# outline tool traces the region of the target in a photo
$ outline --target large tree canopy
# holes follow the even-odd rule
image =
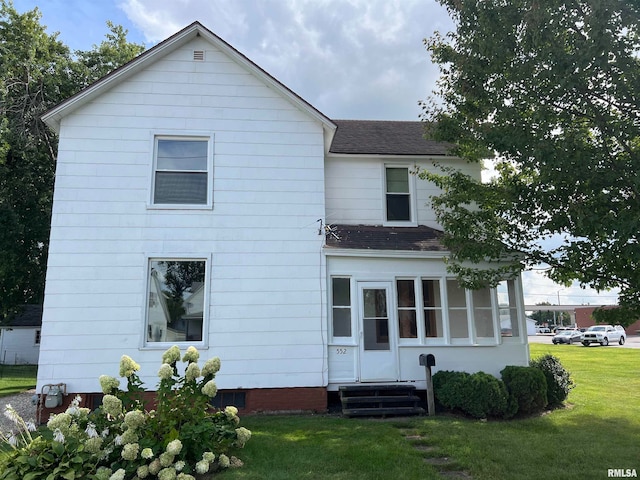
[[[57,140],[40,119],[42,113],[143,51],[144,47],[126,42],[126,30],[108,23],[110,32],[100,46],[94,46],[93,50],[72,53],[55,35],[49,35],[41,23],[38,9],[21,14],[17,12],[10,1],[0,0],[0,318],[15,312],[24,304],[41,302],[43,296],[50,223]]]
[[[441,75],[435,96],[423,105],[429,136],[452,143],[452,153],[473,163],[492,157],[496,163],[497,176],[483,184],[458,172],[445,170],[440,174],[420,173],[442,188],[443,194],[431,199],[445,231],[445,243],[451,250],[450,268],[469,287],[495,283],[501,277],[535,265],[547,266],[549,278],[566,285],[573,281],[600,290],[620,287],[619,309],[599,311],[600,318],[628,324],[640,315],[640,86],[640,5],[630,0],[438,0],[449,10],[457,29],[446,36],[436,34],[425,42],[434,62],[440,66]],[[472,263],[489,260],[490,269],[479,269]]]

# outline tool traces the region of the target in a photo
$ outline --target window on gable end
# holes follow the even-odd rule
[[[211,194],[212,170],[210,138],[206,137],[184,137],[156,136],[154,142],[154,161],[152,205],[187,205],[204,206],[211,205]]]
[[[386,212],[386,222],[408,222],[412,221],[411,206],[411,199],[409,169],[405,167],[391,167],[385,167],[385,190]]]
[[[148,303],[145,328],[147,344],[161,342],[203,342],[205,317],[208,294],[206,286],[206,274],[207,262],[203,259],[149,259],[148,288]]]

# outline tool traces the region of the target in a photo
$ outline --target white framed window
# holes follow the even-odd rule
[[[414,210],[415,212],[413,193],[413,179],[409,171],[409,167],[398,165],[385,165],[384,170],[385,206],[385,224],[401,224],[414,223]]]
[[[498,284],[496,288],[498,300],[498,304],[500,319],[501,337],[520,337],[520,324],[518,318],[517,297],[516,282],[513,280],[504,280]]]
[[[446,284],[447,292],[449,329],[452,341],[464,339],[469,339],[469,327],[466,294],[466,290],[460,286],[457,280],[453,279],[447,279]]]
[[[440,281],[436,279],[427,279],[423,278],[421,282],[422,290],[425,337],[427,340],[432,339],[440,339],[444,338],[444,329],[441,294]]]
[[[208,258],[199,258],[151,257],[148,261],[146,311],[144,334],[144,345],[151,346],[156,344],[189,342],[189,344],[205,343],[206,321],[208,309]]]
[[[347,277],[331,277],[332,308],[332,337],[344,339],[352,337],[351,292],[351,279]]]
[[[399,335],[400,339],[411,339],[418,338],[418,324],[417,320],[418,316],[416,301],[416,294],[415,283],[413,279],[398,279],[396,282]]]
[[[473,317],[475,336],[478,339],[495,339],[494,320],[494,311],[492,301],[492,291],[488,288],[476,290],[471,291],[473,310]]]
[[[213,157],[213,135],[194,135],[186,136],[164,135],[153,135],[153,167],[151,197],[151,207],[187,208],[192,207],[203,208],[212,207]]]

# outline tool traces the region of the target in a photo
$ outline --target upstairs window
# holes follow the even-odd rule
[[[411,215],[411,200],[409,176],[409,169],[402,167],[385,167],[385,180],[386,190],[385,194],[386,200],[386,222],[408,222],[412,220]]]
[[[212,180],[210,144],[210,139],[206,137],[178,137],[160,136],[155,138],[154,153],[154,167],[152,201],[152,205],[199,205],[206,206],[211,204],[210,184]]]

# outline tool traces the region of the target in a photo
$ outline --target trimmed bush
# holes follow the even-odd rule
[[[516,366],[507,366],[501,372],[502,379],[510,395],[517,405],[517,412],[525,414],[538,412],[543,410],[548,405],[547,396],[547,383],[544,375],[540,369],[534,367]]]
[[[507,413],[509,395],[503,382],[491,375],[481,372],[470,374],[464,372],[440,371],[433,376],[434,386],[434,393],[440,404],[449,409],[461,411],[475,418],[504,417]]]
[[[530,361],[530,366],[540,369],[544,375],[547,383],[547,394],[549,406],[554,407],[560,406],[568,396],[570,390],[576,386],[570,376],[570,374],[562,365],[559,359],[552,355],[548,354]]]

